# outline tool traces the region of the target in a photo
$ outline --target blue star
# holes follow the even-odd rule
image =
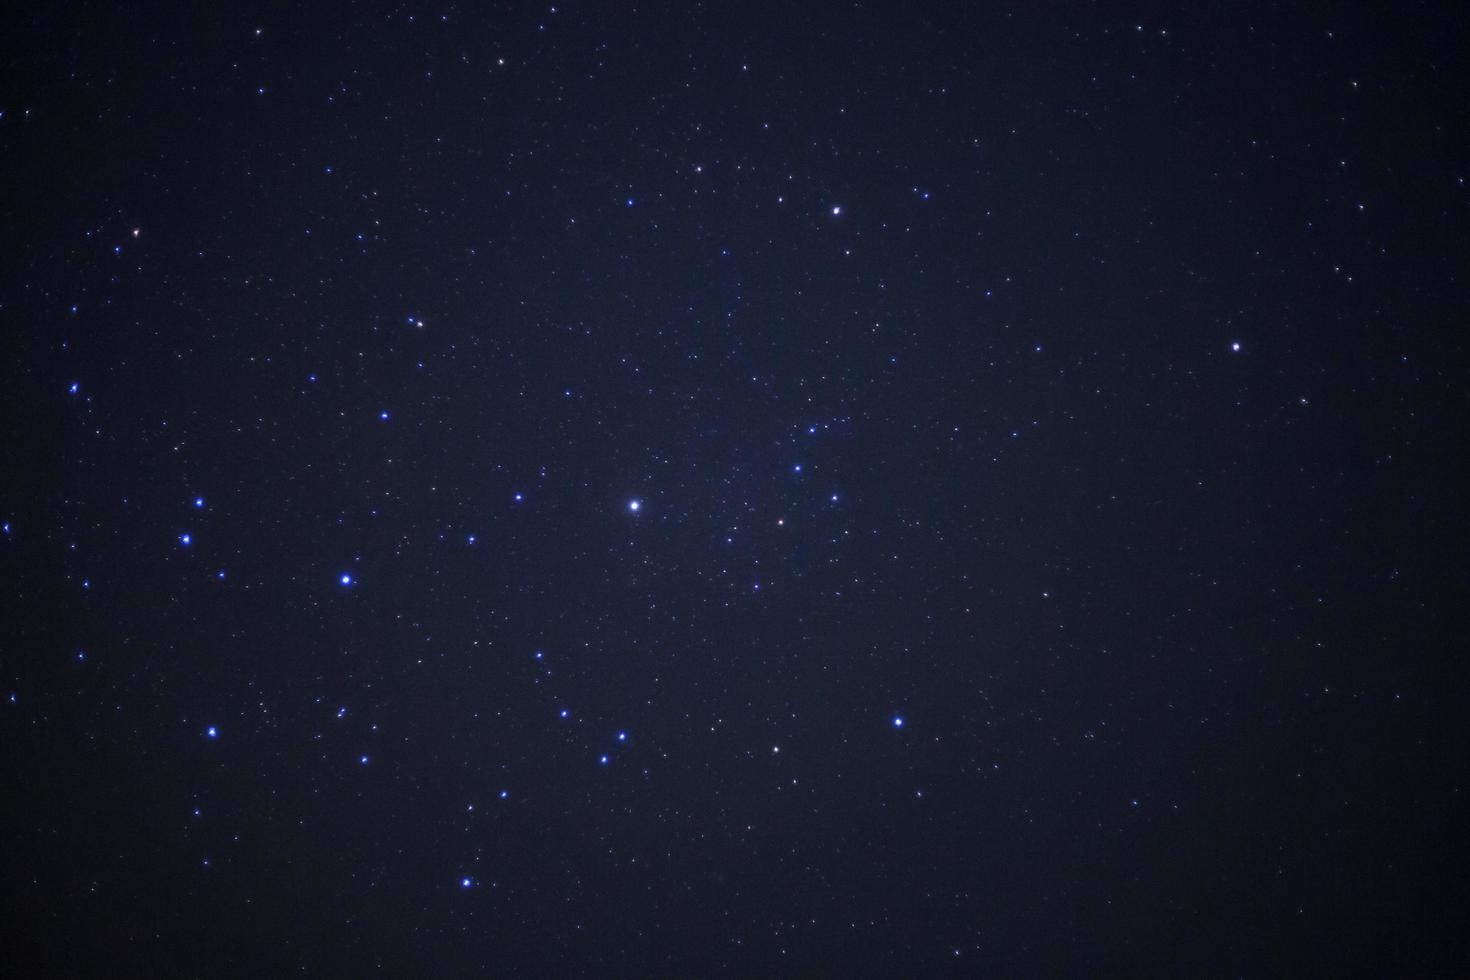
[[[508,798],[508,791],[504,790],[500,790],[499,796],[502,800]]]
[[[603,765],[607,765],[609,761],[609,757],[606,755],[600,755],[600,763]]]
[[[209,726],[206,730],[207,737],[212,738],[216,738],[218,733],[216,726]]]
[[[802,466],[799,464],[795,464],[793,467],[793,472],[800,473],[802,470]]]
[[[180,543],[184,546],[189,546],[192,542],[192,536],[188,533],[184,533],[179,536]]]
[[[627,738],[626,732],[619,732],[617,736],[618,741],[625,742]]]
[[[343,718],[347,712],[347,710],[345,706],[338,708],[336,717],[339,719]]]
[[[347,573],[342,573],[339,579],[339,583],[344,587],[350,587],[353,583],[353,577]]]
[[[224,580],[226,576],[226,572],[223,570],[218,571],[216,576],[218,580]]]
[[[86,658],[85,651],[78,651],[76,655],[76,659],[80,662],[84,662]]]
[[[565,719],[570,715],[567,709],[564,708],[560,710],[560,717]]]
[[[900,716],[894,716],[892,723],[894,727],[899,728],[903,727],[904,723],[904,719]]]
[[[640,500],[634,499],[629,501],[628,508],[631,512],[639,512],[641,505]]]
[[[513,499],[516,503],[520,503],[524,501],[524,497],[522,493],[516,492]]]
[[[1241,351],[1242,347],[1241,343],[1238,341],[1234,341],[1230,344],[1230,348],[1233,353],[1238,353]]]
[[[463,889],[468,889],[472,887],[473,883],[473,879],[467,876],[460,879],[460,887]]]
[[[389,414],[387,410],[382,410],[379,414],[379,419],[385,421],[389,419]]]
[[[204,498],[200,497],[196,497],[194,500],[194,506],[197,508],[203,508],[205,504]]]
[[[69,387],[69,393],[73,395],[77,394],[79,390],[79,383],[75,382],[72,382]]]
[[[359,764],[364,766],[368,764],[369,758],[367,755],[362,755],[359,760]]]

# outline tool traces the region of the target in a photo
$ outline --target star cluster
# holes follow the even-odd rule
[[[7,815],[6,964],[19,975],[1210,975],[1452,975],[1465,961],[1454,912],[1469,901],[1459,644],[1467,538],[1456,462],[1465,445],[1467,190],[1465,20],[1447,9],[1221,9],[1153,19],[1114,6],[758,9],[689,4],[241,10],[34,9],[18,22],[0,108],[13,234],[0,279],[9,416],[0,541]]]

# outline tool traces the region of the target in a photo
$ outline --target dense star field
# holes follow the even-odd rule
[[[1432,976],[1470,973],[1467,903],[1465,428],[1470,257],[1470,21],[1457,4],[1236,6],[1181,12],[1105,4],[594,4],[161,6],[31,3],[4,15],[0,91],[4,451],[0,495],[0,761],[4,806],[0,972],[20,976]]]

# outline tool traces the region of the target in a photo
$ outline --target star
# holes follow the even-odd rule
[[[184,546],[189,546],[192,542],[192,536],[188,533],[184,533],[179,536],[180,543]]]
[[[639,512],[641,505],[640,500],[634,499],[629,501],[628,508],[631,512]]]
[[[205,504],[204,498],[200,497],[196,497],[194,500],[194,506],[197,508],[203,508]]]
[[[364,766],[368,764],[370,758],[366,755],[362,755],[359,759],[359,764]]]
[[[339,578],[339,583],[344,587],[350,587],[353,583],[353,577],[348,573],[342,573]]]
[[[205,733],[207,737],[212,738],[216,738],[218,733],[216,726],[208,726]]]
[[[900,728],[904,726],[904,720],[902,716],[894,716],[892,720],[893,727]]]
[[[1230,343],[1230,348],[1232,352],[1237,353],[1241,352],[1242,346],[1239,341],[1234,341]]]

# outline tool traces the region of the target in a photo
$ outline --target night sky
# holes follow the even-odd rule
[[[1470,20],[1458,4],[1215,5],[1185,13],[1110,4],[315,5],[300,10],[31,3],[5,16],[0,91],[3,474],[0,478],[0,766],[3,813],[0,972],[22,976],[1444,976],[1469,974],[1465,479],[1470,253]]]

